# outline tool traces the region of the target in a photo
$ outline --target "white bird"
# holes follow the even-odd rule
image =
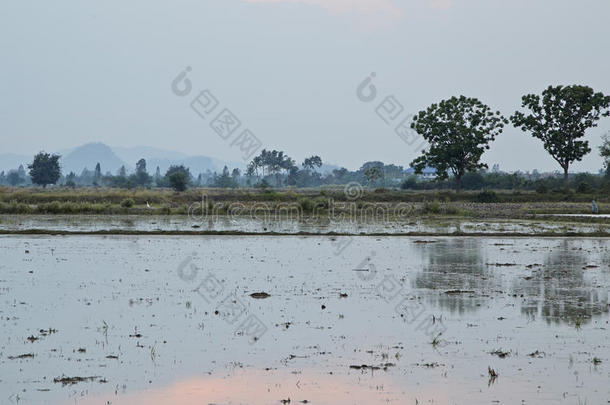
[[[146,204],[147,208],[149,208],[150,210],[151,207],[147,201]]]

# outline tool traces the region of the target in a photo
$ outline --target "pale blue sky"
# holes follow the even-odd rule
[[[222,106],[231,109],[247,128],[260,137],[264,147],[282,149],[298,160],[315,152],[327,161],[354,169],[367,159],[407,165],[418,153],[403,141],[375,113],[375,104],[387,95],[394,95],[405,107],[404,114],[419,111],[431,103],[458,94],[476,97],[509,116],[519,106],[522,93],[541,91],[550,84],[585,84],[610,95],[610,2],[606,0],[399,0],[266,0],[166,1],[150,0],[89,2],[70,0],[60,2],[7,0],[0,3],[0,92],[0,132],[2,151],[29,154],[42,149],[54,151],[97,140],[115,146],[148,145],[239,162],[241,153],[218,135],[188,107],[191,97],[177,98],[170,89],[171,80],[187,66],[193,67],[189,76],[195,91],[210,89]],[[483,160],[507,170],[558,168],[536,139],[511,127],[494,144]],[[367,105],[356,97],[356,87],[373,71],[379,99]],[[596,148],[574,170],[596,171],[602,166]],[[587,136],[596,147],[602,134],[610,129],[610,118]]]

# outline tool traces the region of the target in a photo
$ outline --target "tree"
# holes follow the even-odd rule
[[[253,158],[253,159],[248,165],[246,175],[251,176],[256,175],[258,178],[258,170],[261,169],[263,178],[264,180],[266,170],[267,175],[275,175],[277,187],[281,186],[281,180],[280,175],[283,170],[289,173],[294,164],[294,160],[283,153],[285,152],[276,150],[270,151],[263,149],[259,155]]]
[[[587,141],[579,140],[584,137],[587,129],[597,126],[597,121],[603,116],[610,116],[610,111],[606,111],[610,105],[610,96],[605,96],[600,92],[596,92],[590,87],[577,85],[567,86],[550,86],[542,92],[542,100],[539,95],[531,94],[522,96],[522,107],[530,109],[532,114],[526,115],[518,110],[511,118],[513,125],[525,131],[530,131],[534,137],[542,140],[545,150],[557,161],[564,171],[564,185],[568,185],[568,173],[571,163],[582,160],[585,155],[591,151]]]
[[[369,183],[373,183],[378,180],[382,178],[383,176],[382,170],[377,166],[373,166],[366,168],[364,171],[364,175]]]
[[[161,174],[159,166],[157,166],[156,169],[154,177],[154,181],[158,187],[161,180]]]
[[[146,159],[140,159],[136,164],[136,170],[133,176],[133,181],[136,185],[144,187],[148,186],[152,180],[151,176],[148,174],[146,166]]]
[[[486,168],[486,164],[480,163],[481,157],[485,150],[489,149],[489,143],[502,132],[504,125],[509,123],[498,111],[492,112],[490,108],[475,98],[461,96],[442,101],[438,104],[433,104],[424,111],[420,111],[413,119],[411,127],[429,143],[428,151],[424,150],[421,156],[415,159],[411,164],[416,173],[420,173],[427,167],[432,167],[436,169],[436,177],[440,180],[448,178],[450,171],[456,181],[456,191],[460,191],[462,178],[466,172]]]
[[[26,173],[24,168],[23,165],[20,164],[17,170],[17,172],[19,176],[23,181],[24,183],[26,180]]]
[[[33,162],[28,167],[31,179],[34,184],[42,185],[44,189],[49,184],[55,184],[61,176],[61,172],[59,163],[60,155],[51,155],[40,151],[34,158]]]
[[[228,167],[225,165],[223,169],[222,174],[216,178],[214,183],[214,187],[223,188],[234,188],[238,186],[238,185],[233,176],[230,175]]]
[[[239,168],[234,168],[231,173],[231,176],[236,186],[239,186],[239,179],[241,175],[241,172]]]
[[[7,178],[7,181],[10,186],[14,187],[24,182],[23,178],[21,177],[17,171],[13,170],[10,170],[6,178]]]
[[[94,186],[98,186],[101,185],[101,176],[102,178],[101,171],[101,167],[99,162],[98,162],[95,167],[93,184]]]
[[[72,170],[66,177],[65,185],[69,187],[74,188],[76,187],[76,181],[75,183],[76,176],[74,172]]]
[[[186,190],[190,181],[191,176],[189,169],[181,165],[171,165],[167,171],[165,176],[171,188],[172,188],[176,191],[181,192]]]
[[[310,170],[314,170],[315,167],[320,168],[322,165],[322,160],[319,156],[315,155],[308,158],[306,158],[302,164],[303,168]]]

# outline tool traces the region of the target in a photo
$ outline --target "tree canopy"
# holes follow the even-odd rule
[[[275,175],[277,186],[281,186],[281,180],[280,175],[283,169],[286,173],[290,173],[291,169],[295,166],[294,160],[288,156],[283,153],[285,152],[276,150],[268,151],[263,149],[259,155],[253,158],[253,159],[248,165],[247,174],[251,176],[259,176],[259,168],[262,172],[263,179],[266,173],[268,175]]]
[[[45,188],[49,184],[55,184],[59,179],[61,175],[61,171],[59,163],[60,155],[50,154],[43,152],[39,152],[34,158],[33,162],[28,167],[30,176],[34,184],[41,185]]]
[[[147,171],[146,160],[142,158],[136,164],[136,168],[135,173],[133,176],[133,181],[136,185],[144,187],[148,186],[152,182],[152,178]]]
[[[422,156],[415,159],[411,164],[417,173],[421,173],[426,166],[436,168],[436,177],[440,180],[446,179],[450,171],[456,179],[456,188],[459,192],[461,185],[461,180],[465,173],[488,167],[479,161],[485,150],[489,149],[489,143],[502,132],[504,125],[509,123],[498,111],[494,112],[486,105],[475,98],[460,97],[451,98],[432,105],[414,116],[411,127],[429,143],[429,147],[422,152]]]
[[[169,167],[167,171],[165,176],[167,179],[170,186],[176,191],[180,192],[186,190],[189,184],[191,177],[189,169],[181,165],[174,165]]]
[[[527,115],[518,111],[510,118],[514,126],[523,130],[531,132],[534,137],[542,140],[545,150],[557,161],[564,171],[564,181],[567,185],[569,166],[575,161],[579,161],[591,151],[587,140],[579,140],[584,137],[587,129],[597,126],[597,122],[601,117],[610,115],[610,96],[605,96],[600,92],[595,92],[591,87],[578,85],[550,87],[542,92],[542,97],[535,94],[527,94],[522,97],[522,107],[529,109],[531,113]]]
[[[322,166],[322,160],[320,156],[314,155],[312,156],[303,160],[305,161],[301,164],[305,169],[314,170],[316,167],[319,168]]]

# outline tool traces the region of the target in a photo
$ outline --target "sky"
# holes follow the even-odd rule
[[[283,150],[298,161],[315,153],[325,161],[352,169],[371,159],[407,166],[420,152],[420,142],[407,133],[403,139],[394,131],[402,120],[434,103],[455,95],[475,97],[508,116],[521,107],[522,94],[539,93],[549,85],[583,84],[610,95],[610,2],[606,0],[220,0],[146,0],[90,2],[67,0],[61,2],[8,0],[0,3],[0,153],[32,154],[41,150],[56,151],[95,141],[122,147],[145,145],[233,161],[248,160],[236,141],[247,128],[263,148]],[[508,171],[560,169],[538,140],[510,126],[491,144],[482,161]],[[608,117],[586,135],[594,151],[573,167],[575,171],[598,171],[602,165],[597,149],[610,126]],[[234,133],[215,132],[211,123],[227,109],[241,123]],[[190,105],[198,100],[199,115]],[[185,80],[176,80],[188,68]]]

